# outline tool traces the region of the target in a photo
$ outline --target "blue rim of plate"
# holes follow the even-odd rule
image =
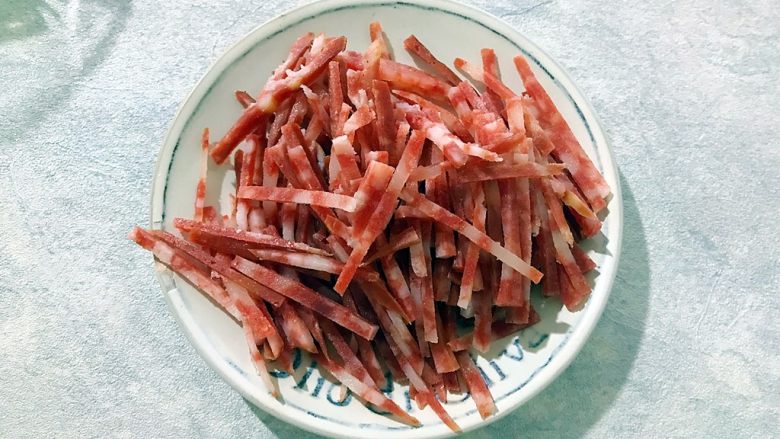
[[[446,0],[391,1],[377,0],[322,0],[292,9],[273,18],[252,30],[231,47],[213,63],[180,106],[172,121],[157,160],[151,198],[151,228],[161,228],[165,218],[165,201],[167,196],[168,178],[183,133],[220,78],[258,45],[292,27],[321,16],[349,9],[381,7],[410,7],[447,14],[483,27],[510,44],[538,67],[562,90],[582,121],[592,143],[599,153],[591,158],[602,172],[611,171],[615,176],[610,205],[610,218],[619,215],[615,225],[619,229],[615,235],[620,238],[622,234],[622,197],[613,154],[607,143],[598,120],[587,101],[568,77],[563,69],[533,43],[496,17],[482,10],[457,2]],[[250,385],[243,370],[225,357],[221,365],[215,362],[216,351],[206,339],[196,340],[178,311],[175,316],[190,341],[202,353],[206,353],[199,347],[206,343],[212,355],[203,355],[210,367],[219,372],[228,383],[253,403],[276,417],[313,432],[336,437],[349,437],[308,424],[300,424],[286,413],[260,402],[235,379],[238,378]],[[619,260],[621,243],[619,239],[611,262],[614,266],[607,278],[600,282],[606,282],[604,298],[599,301],[597,313],[586,328],[582,328],[584,316],[568,328],[564,337],[541,365],[531,372],[527,379],[507,392],[494,398],[497,404],[521,390],[558,358],[558,354],[569,346],[570,339],[576,333],[586,340],[598,321],[611,289]],[[420,430],[406,426],[393,427],[374,423],[352,423],[315,413],[288,401],[283,404],[314,418],[352,429],[370,428],[383,431],[407,431],[411,434]],[[492,423],[537,394],[569,365],[584,343],[579,343],[566,357],[545,385],[535,389],[523,400],[489,418],[464,427],[464,432]],[[237,55],[233,54],[245,40],[249,39],[263,27],[318,6],[323,9],[315,13],[305,15],[258,39]],[[189,308],[180,300],[176,304],[168,292],[176,288],[173,278],[157,273],[169,305],[172,309]],[[177,130],[177,122],[195,97],[195,93],[208,78],[212,82],[200,96],[184,123]],[[505,27],[508,32],[504,33],[485,23],[481,19],[493,20]],[[477,409],[471,409],[454,418],[456,422],[475,414]],[[585,314],[592,308],[595,299],[593,295],[579,313]],[[418,437],[446,437],[453,433],[447,432]],[[443,426],[442,421],[427,423],[422,427]],[[208,77],[217,67],[222,67],[214,79]],[[164,179],[158,178],[166,161],[167,165]],[[174,138],[173,148],[166,160],[166,151]],[[545,66],[550,66],[561,73],[555,75]],[[466,9],[464,14],[447,7]],[[163,186],[162,195],[158,189],[160,182]],[[583,106],[591,118],[586,117]],[[523,41],[523,45],[518,44],[517,40]],[[237,373],[238,377],[228,371]]]

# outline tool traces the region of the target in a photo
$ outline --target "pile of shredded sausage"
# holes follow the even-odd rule
[[[243,112],[222,139],[212,145],[207,128],[202,136],[201,177],[197,184],[194,219],[176,218],[173,224],[180,234],[134,228],[129,237],[209,297],[242,326],[253,363],[272,394],[278,394],[268,368],[290,369],[294,348],[306,351],[344,387],[367,403],[392,414],[394,419],[414,426],[420,423],[378,390],[386,385],[386,368],[399,383],[409,383],[411,395],[421,409],[429,407],[453,430],[459,429],[443,407],[447,392],[470,392],[482,418],[497,411],[491,395],[469,352],[489,350],[491,343],[539,321],[530,303],[531,283],[540,283],[544,296],[557,296],[568,309],[575,310],[588,298],[591,289],[584,274],[596,267],[576,241],[595,235],[602,225],[596,214],[605,207],[610,190],[522,56],[512,59],[526,89],[520,95],[502,83],[494,50],[482,49],[481,66],[458,58],[453,65],[469,79],[463,79],[441,62],[413,35],[404,41],[404,47],[428,68],[424,70],[393,61],[379,23],[370,24],[371,43],[364,53],[346,49],[346,38],[307,34],[295,41],[286,59],[273,73],[255,99],[243,90],[235,93]],[[210,159],[219,165],[233,158],[237,186],[227,215],[206,204],[206,177]]]

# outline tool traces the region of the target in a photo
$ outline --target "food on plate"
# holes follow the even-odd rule
[[[175,218],[175,232],[134,228],[129,238],[154,254],[155,258],[204,293],[242,326],[253,365],[272,394],[278,394],[269,370],[290,368],[291,352],[296,349],[309,352],[328,373],[365,402],[390,413],[397,421],[416,426],[419,422],[381,392],[387,368],[397,381],[410,384],[410,394],[420,408],[430,407],[452,430],[460,429],[442,405],[447,393],[469,392],[482,418],[496,413],[495,403],[470,351],[486,352],[493,342],[540,321],[530,301],[532,284],[540,284],[543,296],[556,296],[571,311],[579,309],[591,292],[585,274],[597,267],[577,241],[597,234],[601,226],[598,214],[606,207],[609,188],[523,57],[512,59],[526,90],[514,91],[501,82],[496,54],[490,48],[481,51],[481,65],[457,58],[453,66],[466,75],[462,78],[436,57],[412,34],[403,44],[428,70],[394,61],[379,23],[370,23],[371,44],[362,52],[347,49],[347,38],[305,34],[295,41],[286,58],[256,95],[236,91],[237,109],[244,108],[232,126],[213,144],[205,128],[200,145],[202,153],[192,218]],[[206,204],[206,180],[210,160],[219,166],[231,158],[237,182],[225,214]]]

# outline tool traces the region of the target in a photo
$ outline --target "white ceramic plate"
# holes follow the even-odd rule
[[[589,336],[605,306],[616,271],[621,239],[622,209],[618,177],[613,157],[591,107],[557,64],[540,49],[496,17],[465,5],[439,0],[413,0],[401,2],[353,0],[326,0],[292,10],[258,27],[226,52],[207,72],[181,106],[173,122],[159,155],[153,190],[151,212],[152,227],[172,230],[172,219],[178,216],[191,217],[199,164],[199,140],[202,129],[208,125],[214,138],[223,135],[241,111],[232,94],[236,89],[258,92],[269,73],[283,58],[293,40],[306,31],[347,36],[349,47],[362,51],[368,44],[368,23],[380,19],[398,60],[412,62],[400,42],[414,32],[440,59],[449,62],[457,56],[478,61],[480,48],[491,47],[497,52],[505,81],[517,91],[523,88],[510,60],[514,55],[523,54],[612,188],[613,196],[602,234],[589,243],[600,274],[592,276],[595,290],[586,306],[579,313],[569,313],[555,300],[537,300],[533,303],[541,315],[541,324],[496,344],[494,352],[478,361],[499,409],[497,419],[532,398],[567,367]],[[305,429],[332,437],[388,437],[409,439],[443,437],[452,434],[429,409],[420,411],[409,400],[407,388],[394,385],[386,389],[387,395],[422,421],[423,427],[412,429],[373,412],[351,397],[338,402],[338,387],[324,379],[308,357],[296,357],[294,375],[277,374],[284,403],[270,397],[252,367],[240,328],[196,290],[164,269],[157,274],[167,299],[184,332],[209,365],[247,399],[277,417]],[[470,397],[460,396],[446,404],[447,410],[465,431],[485,424],[478,414]],[[209,175],[209,203],[226,206],[227,194],[234,182],[227,166],[212,166]]]

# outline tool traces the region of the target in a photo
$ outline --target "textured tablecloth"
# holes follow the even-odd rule
[[[612,297],[594,334],[572,365],[545,391],[508,417],[467,437],[777,437],[780,400],[779,266],[780,160],[780,2],[768,1],[609,2],[472,0],[509,23],[544,48],[566,68],[599,114],[617,157],[625,205],[623,254]],[[124,238],[134,224],[147,224],[152,167],[166,129],[179,103],[215,58],[247,31],[292,5],[279,1],[209,1],[1,0],[0,5],[0,437],[209,437],[309,438],[313,436],[258,411],[210,370],[183,336],[158,289],[149,256]]]

